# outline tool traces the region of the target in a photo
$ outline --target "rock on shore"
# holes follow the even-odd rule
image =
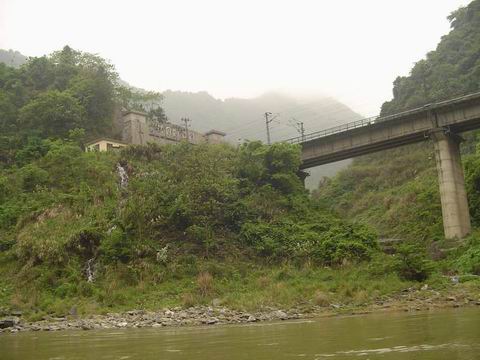
[[[0,332],[39,331],[81,330],[125,328],[134,328],[180,326],[250,323],[260,321],[299,319],[303,315],[297,311],[270,310],[252,313],[233,310],[221,307],[198,306],[186,309],[178,308],[161,310],[156,312],[140,310],[134,310],[123,313],[110,313],[106,315],[97,315],[82,319],[70,316],[62,318],[48,318],[44,320],[35,322],[23,322],[18,317],[0,320]]]
[[[466,306],[480,306],[480,294],[476,291],[470,291],[455,289],[441,293],[424,286],[420,287],[411,287],[391,296],[355,305],[327,302],[317,305],[305,304],[300,307],[283,310],[272,308],[263,308],[259,311],[249,312],[229,309],[221,306],[217,303],[212,306],[198,306],[187,308],[179,307],[157,311],[133,310],[122,313],[110,313],[106,315],[93,315],[81,319],[77,314],[76,308],[72,308],[68,316],[59,318],[47,317],[43,320],[35,322],[23,321],[21,312],[11,312],[9,317],[0,320],[0,333],[14,333],[24,331],[92,330],[97,329],[164,327],[251,323],[262,321],[272,321],[308,318],[341,314],[363,314],[373,312],[408,311],[418,311],[442,308],[454,308]]]

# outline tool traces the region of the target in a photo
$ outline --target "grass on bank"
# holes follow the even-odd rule
[[[12,167],[0,177],[0,258],[0,306],[6,310],[22,310],[28,319],[39,319],[46,315],[64,316],[74,307],[81,314],[105,313],[140,308],[153,310],[169,307],[219,303],[229,307],[251,311],[269,306],[279,308],[342,305],[346,307],[360,306],[394,295],[417,282],[427,281],[439,289],[448,285],[443,275],[456,274],[480,274],[479,236],[475,235],[449,259],[434,263],[427,257],[425,243],[407,244],[398,250],[396,258],[381,254],[374,231],[360,223],[341,219],[306,194],[298,177],[298,149],[284,144],[267,147],[259,143],[250,143],[237,149],[225,146],[133,147],[119,154],[84,153],[74,142],[47,142],[47,153],[22,167]],[[129,171],[128,188],[119,188],[116,166],[119,162]],[[92,284],[86,281],[86,265],[94,258],[97,279]]]
[[[409,287],[413,283],[401,280],[393,273],[381,275],[374,273],[368,264],[360,266],[348,266],[341,269],[319,268],[307,264],[301,267],[287,264],[274,266],[243,262],[221,262],[186,258],[180,263],[172,263],[166,266],[158,264],[139,264],[135,267],[119,263],[104,270],[104,275],[101,280],[93,283],[72,281],[54,270],[41,269],[42,275],[34,273],[22,283],[14,286],[4,280],[0,283],[1,293],[0,303],[2,307],[24,310],[29,318],[40,318],[47,314],[58,316],[67,315],[72,307],[77,307],[79,314],[86,314],[122,311],[136,308],[156,310],[166,307],[188,307],[196,305],[210,305],[214,299],[222,305],[231,308],[253,311],[268,307],[280,308],[322,306],[331,306],[329,304],[362,305]],[[3,264],[1,271],[15,277],[14,270]],[[38,281],[51,282],[49,287],[39,286]]]
[[[103,276],[97,281],[92,283],[66,278],[57,270],[42,269],[15,285],[2,279],[0,285],[0,307],[23,310],[26,319],[38,320],[47,315],[55,317],[68,315],[73,307],[81,315],[102,314],[136,309],[157,310],[168,307],[189,307],[197,305],[211,305],[213,301],[220,305],[235,309],[254,311],[270,307],[284,309],[295,308],[306,311],[314,306],[329,307],[339,305],[345,310],[365,306],[397,295],[407,288],[420,288],[423,283],[403,280],[394,272],[385,270],[392,256],[380,255],[370,263],[350,265],[339,268],[318,267],[307,264],[297,266],[292,264],[268,265],[236,260],[223,262],[187,257],[165,264],[139,263],[134,266],[119,263],[102,270]],[[428,279],[429,289],[440,291],[453,287],[450,279],[437,272]],[[471,292],[480,292],[480,280],[474,276],[459,285]],[[4,261],[1,266],[2,273],[14,277],[15,268]]]

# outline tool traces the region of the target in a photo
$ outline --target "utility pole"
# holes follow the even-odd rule
[[[300,127],[300,131],[302,140],[303,143],[305,140],[305,133],[304,124],[303,122],[299,122]]]
[[[298,121],[294,118],[292,118],[289,122],[291,126],[293,126],[298,132],[301,136],[302,142],[305,141],[305,133],[304,124],[302,121]]]
[[[183,121],[185,125],[185,129],[186,137],[187,142],[191,142],[189,140],[189,136],[188,127],[189,127],[188,123],[192,121],[188,118],[182,118],[181,121]]]
[[[271,144],[270,133],[269,125],[273,120],[274,119],[269,119],[269,115],[270,116],[273,114],[270,112],[265,112],[265,120],[266,124],[267,138],[267,144],[269,145]]]

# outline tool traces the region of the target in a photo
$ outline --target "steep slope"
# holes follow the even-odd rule
[[[449,34],[443,36],[435,51],[428,53],[425,59],[418,61],[412,69],[410,75],[406,77],[397,77],[393,84],[393,99],[384,103],[382,107],[382,114],[392,113],[415,107],[433,101],[442,100],[469,93],[480,91],[480,2],[475,0],[466,7],[453,12],[448,18],[452,29]]]
[[[430,240],[443,237],[439,194],[432,143],[427,142],[422,144],[387,151],[356,159],[350,167],[322,185],[314,194],[318,199],[327,203],[344,216],[364,221],[376,227],[383,236]],[[443,37],[436,50],[429,53],[413,67],[409,76],[396,78],[393,85],[393,100],[383,103],[382,114],[389,114],[437,101],[480,90],[480,0],[474,0],[468,7],[457,10],[448,17],[452,28],[451,32]],[[478,197],[478,179],[477,172],[472,164],[478,163],[475,152],[476,142],[476,133],[464,134],[467,140],[462,147],[467,183],[472,214],[478,213],[472,206]]]

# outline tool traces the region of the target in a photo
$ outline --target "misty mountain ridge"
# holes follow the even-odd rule
[[[22,65],[27,62],[28,57],[24,55],[17,51],[0,49],[0,63],[4,63],[9,66],[16,67],[16,68],[21,66]]]
[[[275,119],[270,123],[272,141],[279,141],[300,135],[298,123],[303,122],[305,134],[321,130],[341,124],[360,119],[362,116],[356,113],[347,106],[330,97],[322,97],[306,99],[273,91],[254,98],[228,98],[224,100],[218,99],[204,91],[195,93],[189,92],[167,90],[163,92],[164,98],[163,105],[167,115],[172,122],[177,122],[183,117],[189,117],[192,121],[192,127],[202,132],[213,128],[226,132],[229,141],[236,142],[245,139],[252,140],[256,139],[266,141],[265,111],[273,114],[269,117]]]
[[[168,91],[163,92],[164,98],[163,105],[169,121],[180,124],[180,119],[187,116],[191,121],[192,128],[198,131],[207,131],[211,129],[215,129],[223,131],[227,134],[226,139],[230,142],[235,144],[244,142],[246,140],[267,140],[264,112],[271,112],[274,119],[270,125],[271,138],[272,142],[285,140],[294,137],[300,136],[299,127],[293,125],[302,121],[306,134],[361,119],[363,117],[347,106],[330,97],[324,97],[303,99],[273,91],[254,98],[228,98],[224,100],[217,99],[205,91],[198,92]],[[325,176],[332,176],[349,164],[351,160],[345,160],[332,164],[328,164],[307,170],[310,174],[306,181],[307,188],[312,189],[316,188],[320,179]]]

